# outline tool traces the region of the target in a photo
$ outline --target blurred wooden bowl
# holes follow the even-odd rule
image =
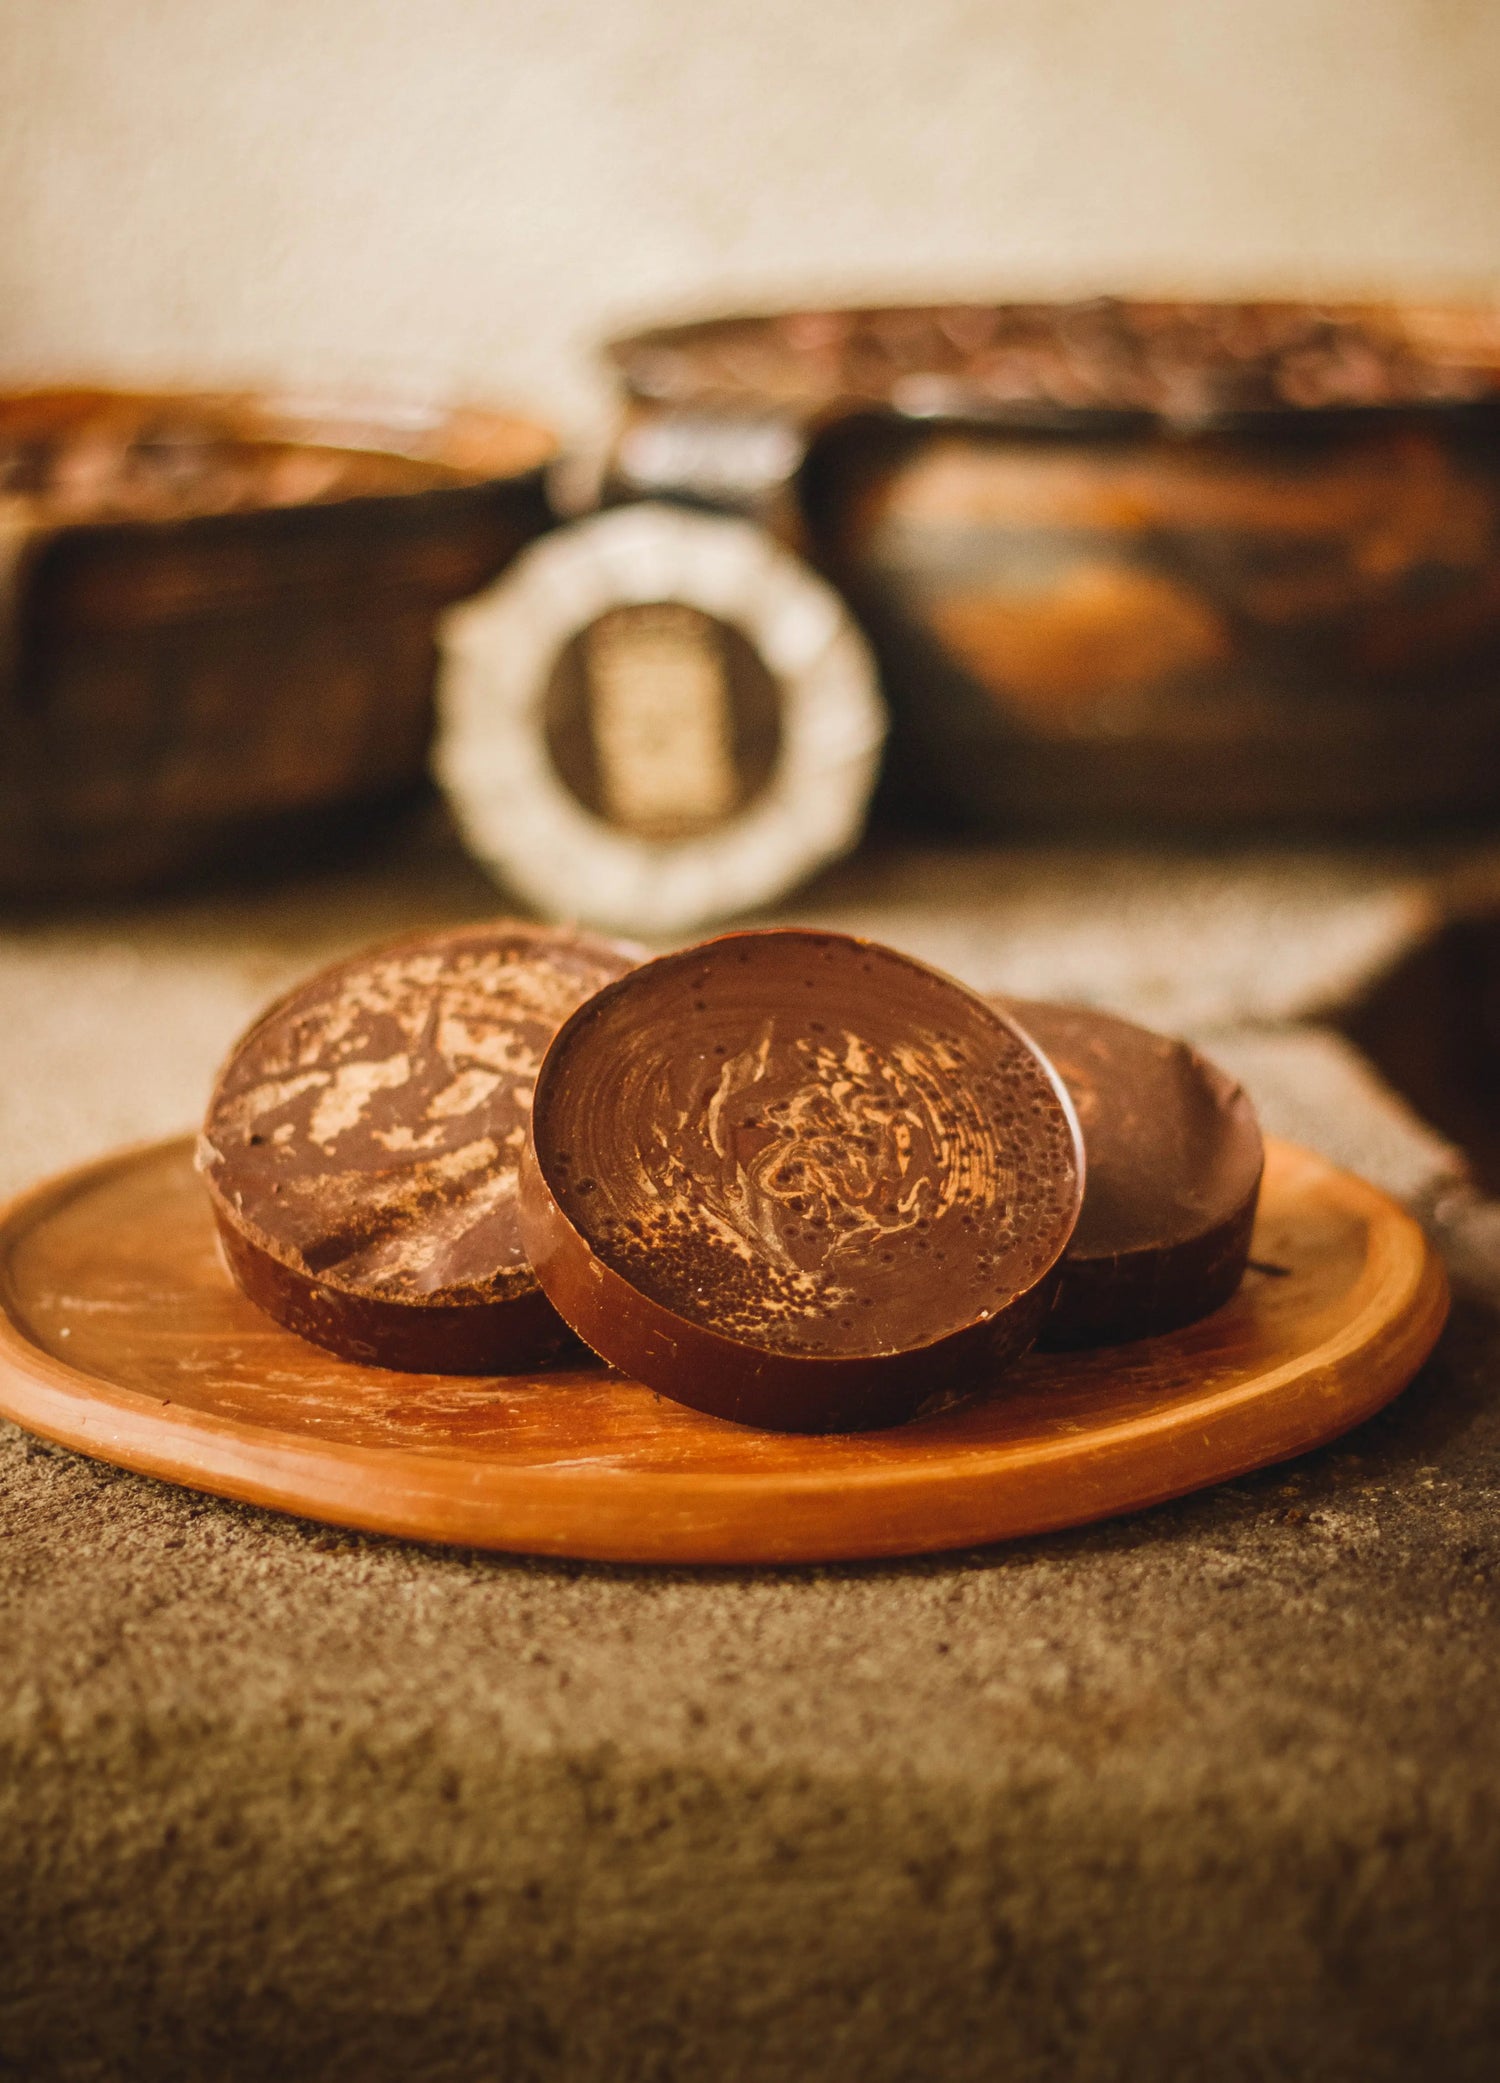
[[[436,617],[449,604],[488,583],[547,522],[543,476],[554,442],[541,428],[490,412],[336,408],[262,397],[62,390],[0,396],[0,889],[11,894],[132,888],[252,856],[285,857],[366,822],[422,786],[433,722]]]
[[[611,350],[631,401],[615,453],[614,488],[737,506],[792,534],[844,591],[876,648],[894,714],[889,769],[908,801],[985,826],[1120,824],[1191,827],[1293,822],[1329,826],[1492,814],[1500,807],[1500,314],[1421,307],[1101,302],[871,309],[711,321],[637,335]]]

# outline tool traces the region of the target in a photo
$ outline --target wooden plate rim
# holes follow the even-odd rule
[[[129,1145],[29,1188],[0,1209],[0,1412],[33,1433],[139,1473],[306,1517],[409,1538],[589,1560],[650,1563],[771,1563],[876,1558],[970,1546],[1073,1526],[1149,1506],[1325,1444],[1382,1407],[1409,1381],[1433,1348],[1449,1309],[1446,1273],[1420,1225],[1381,1190],[1296,1145],[1267,1139],[1267,1177],[1313,1168],[1319,1185],[1368,1222],[1366,1260],[1347,1293],[1347,1312],[1322,1341],[1254,1377],[1067,1435],[953,1446],[917,1467],[909,1460],[800,1472],[727,1472],[491,1462],[428,1450],[338,1443],[181,1407],[73,1366],[35,1343],[12,1315],[8,1264],[19,1240],[54,1211],[118,1175],[191,1147],[191,1137]],[[1156,1441],[1175,1442],[1200,1434],[1188,1460],[1162,1453],[1157,1476],[1143,1481],[1138,1464]],[[1060,1466],[1080,1470],[1079,1483],[1018,1496],[1028,1479]],[[848,1523],[875,1503],[884,1519],[852,1539]],[[371,1476],[383,1494],[370,1504]]]

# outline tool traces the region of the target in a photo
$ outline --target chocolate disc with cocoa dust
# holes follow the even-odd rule
[[[1073,1110],[1053,1070],[1016,1026],[956,983],[891,950],[834,933],[782,930],[733,934],[644,965],[591,1000],[560,1029],[540,1072],[522,1168],[521,1231],[540,1280],[561,1314],[604,1358],[679,1402],[748,1424],[797,1431],[843,1431],[894,1423],[982,1381],[1033,1342],[1082,1196],[1081,1150]]]
[[[998,997],[990,1001],[1016,1018],[1056,1066],[1074,1100],[1087,1152],[1084,1202],[1040,1343],[1056,1348],[1118,1343],[1182,1327],[1222,1307],[1240,1285],[1248,1258],[1263,1164],[1262,1138],[1252,1105],[1238,1083],[1184,1042],[1160,1035],[1112,1015],[1080,1007]]]
[[[501,1373],[540,1364],[571,1341],[526,1262],[517,1219],[517,1167],[536,1073],[556,1028],[590,994],[630,969],[637,952],[609,942],[503,920],[410,938],[360,954],[316,975],[274,1004],[240,1041],[218,1077],[198,1155],[231,1273],[248,1297],[283,1325],[349,1359],[419,1372]]]

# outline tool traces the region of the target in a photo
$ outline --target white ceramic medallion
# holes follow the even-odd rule
[[[887,721],[870,650],[837,593],[798,559],[749,522],[653,503],[611,509],[545,536],[490,590],[449,613],[444,628],[438,773],[469,844],[505,884],[545,916],[667,938],[772,901],[857,842],[875,784]]]

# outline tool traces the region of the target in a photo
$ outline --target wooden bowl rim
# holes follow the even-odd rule
[[[559,454],[559,439],[548,426],[509,411],[481,405],[420,403],[352,395],[323,397],[289,391],[133,388],[83,383],[0,389],[0,442],[13,433],[60,431],[104,412],[118,415],[124,428],[167,414],[199,419],[208,431],[242,449],[306,447],[380,456],[434,467],[450,474],[448,482],[342,490],[307,502],[157,514],[101,513],[97,518],[65,512],[54,523],[42,507],[40,522],[50,533],[187,526],[200,521],[243,520],[276,514],[449,496],[537,478]]]

